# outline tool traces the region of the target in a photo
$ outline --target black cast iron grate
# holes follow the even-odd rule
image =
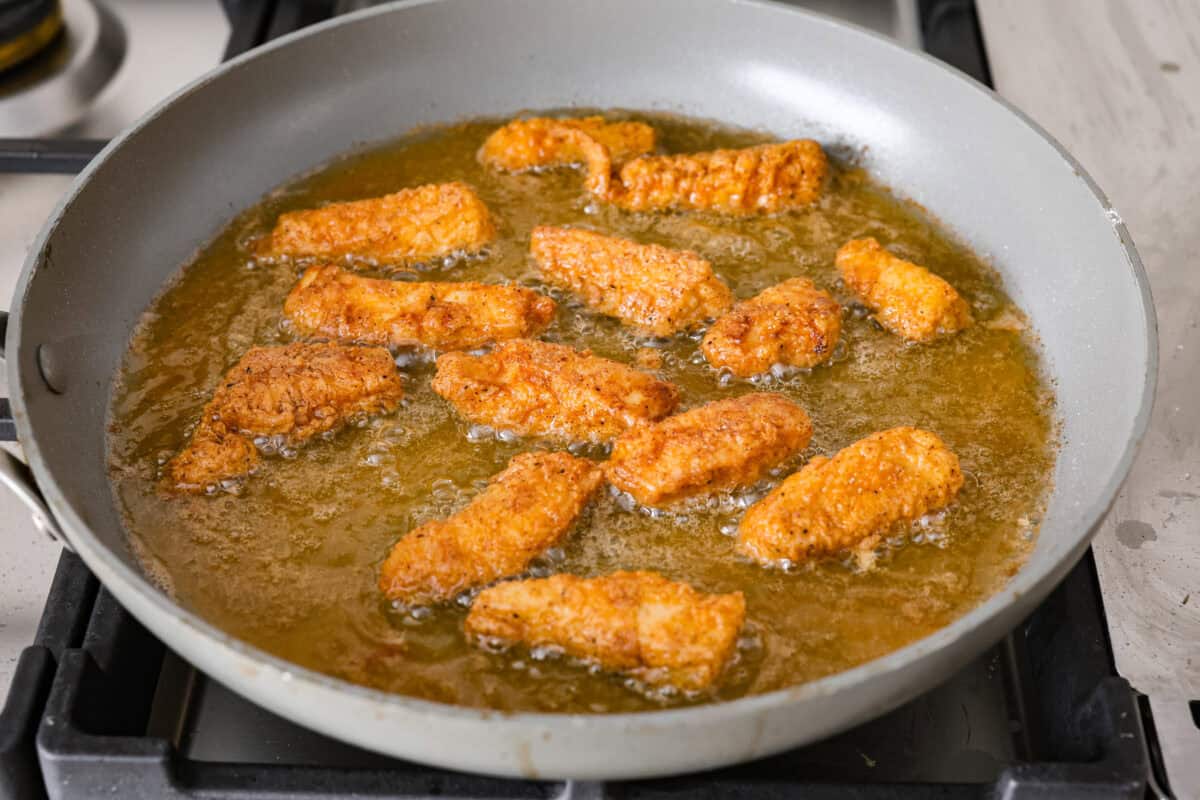
[[[827,741],[748,764],[701,774],[660,780],[602,783],[503,780],[461,774],[381,757],[305,731],[237,697],[179,660],[120,607],[73,554],[63,553],[35,642],[22,653],[0,720],[0,800],[92,798],[250,800],[326,797],[477,800],[537,798],[636,800],[781,800],[785,798],[859,798],[863,800],[923,800],[938,798],[1143,798],[1155,787],[1152,731],[1144,732],[1136,694],[1114,671],[1090,553],[1042,606],[1005,641],[943,685],[889,715]],[[919,0],[925,49],[986,83],[989,76],[971,0]],[[224,0],[233,28],[226,58],[335,13],[336,0]],[[104,145],[103,141],[0,140],[0,172],[76,172]]]
[[[386,758],[338,743],[293,725],[238,698],[176,658],[103,590],[75,555],[63,553],[36,643],[23,652],[0,724],[0,799],[77,798],[256,800],[325,797],[478,800],[553,798],[629,800],[780,800],[793,797],[910,800],[985,798],[1144,798],[1152,775],[1147,743],[1134,691],[1113,673],[1092,562],[1087,556],[1046,602],[1007,639],[946,684],[886,716],[824,742],[752,763],[671,779],[602,783],[508,780],[466,775]]]

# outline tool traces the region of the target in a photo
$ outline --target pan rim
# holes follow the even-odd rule
[[[16,288],[6,344],[6,367],[19,439],[39,487],[70,544],[123,604],[126,594],[185,625],[231,655],[241,656],[275,672],[278,679],[348,695],[387,709],[488,724],[541,725],[575,724],[596,728],[625,729],[688,722],[714,722],[801,703],[815,697],[830,696],[903,669],[946,650],[999,616],[1024,617],[1076,563],[1111,507],[1130,470],[1148,428],[1155,394],[1159,360],[1157,322],[1148,276],[1126,227],[1103,191],[1068,150],[1036,122],[991,89],[924,52],[915,51],[864,27],[769,0],[715,0],[719,2],[805,16],[813,23],[871,40],[871,47],[889,48],[924,61],[998,104],[1049,144],[1084,183],[1110,221],[1135,285],[1147,343],[1146,363],[1137,414],[1133,418],[1130,436],[1114,470],[1083,513],[1085,532],[1071,547],[1068,555],[1033,571],[1029,560],[1003,588],[946,626],[899,649],[845,671],[766,693],[681,708],[611,713],[507,712],[441,703],[358,685],[294,664],[228,634],[166,595],[141,571],[123,562],[111,549],[102,544],[62,494],[31,430],[18,358],[25,301],[43,258],[46,244],[82,189],[112,154],[175,103],[263,55],[340,26],[414,7],[466,0],[403,0],[343,15],[284,36],[225,62],[168,96],[108,144],[75,179],[31,245]]]

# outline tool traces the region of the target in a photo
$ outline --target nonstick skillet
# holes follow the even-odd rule
[[[1080,166],[1043,131],[982,86],[925,56],[845,24],[773,4],[740,0],[442,1],[401,3],[340,18],[283,39],[226,64],[170,98],[106,148],[82,173],[39,237],[24,268],[7,329],[6,353],[13,416],[38,489],[10,458],[1,459],[3,478],[36,507],[43,496],[54,526],[116,597],[163,641],[203,671],[264,707],[326,734],[387,754],[454,768],[502,775],[614,779],[697,770],[759,757],[835,733],[895,707],[938,682],[1006,633],[1034,608],[1080,557],[1127,471],[1150,412],[1157,358],[1154,315],[1146,277],[1122,221]],[[386,140],[418,125],[570,105],[676,111],[767,130],[780,137],[811,137],[857,160],[877,178],[921,204],[998,269],[1014,301],[1029,314],[1057,393],[1063,440],[1036,550],[1007,588],[941,631],[858,668],[785,690],[718,704],[638,714],[500,714],[385,694],[296,667],[236,640],[179,606],[147,579],[129,548],[108,485],[105,426],[112,383],[137,318],[169,278],[237,212],[274,187],[348,150]]]

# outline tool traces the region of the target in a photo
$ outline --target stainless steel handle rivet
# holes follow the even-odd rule
[[[57,350],[50,344],[40,344],[36,350],[36,359],[41,377],[48,388],[56,394],[63,394],[67,386],[66,374],[62,360],[57,354]]]

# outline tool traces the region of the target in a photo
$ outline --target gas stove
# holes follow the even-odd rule
[[[0,493],[0,536],[18,551],[1,564],[0,689],[9,699],[0,714],[0,798],[256,798],[327,797],[420,798],[782,798],[1135,798],[1167,796],[1148,706],[1115,671],[1092,559],[1085,557],[1042,607],[1000,643],[939,687],[896,711],[824,742],[737,767],[670,779],[612,783],[517,781],[465,775],[384,758],[302,729],[238,697],[176,657],[120,607],[78,559],[32,532],[23,507]],[[0,77],[0,297],[11,291],[27,247],[75,173],[113,135],[174,89],[225,59],[292,30],[374,3],[364,0],[242,0],[177,2],[62,0],[61,4],[7,0],[12,5],[60,6],[63,29]],[[987,62],[970,0],[808,0],[803,6],[870,27],[937,56],[987,83]],[[49,584],[51,590],[39,618],[36,603]]]
[[[348,796],[413,800],[437,797],[464,800],[546,798],[601,800],[860,798],[867,800],[923,800],[961,798],[1139,798],[1159,796],[1152,757],[1152,732],[1144,729],[1138,699],[1124,680],[1114,675],[1092,562],[1086,557],[1037,612],[998,645],[937,688],[892,713],[829,740],[763,760],[711,772],[667,779],[605,783],[506,780],[461,774],[385,758],[305,730],[241,699],[176,657],[120,607],[73,554],[62,555],[35,644],[23,651],[0,723],[0,798],[126,798],[223,798],[246,800]]]

